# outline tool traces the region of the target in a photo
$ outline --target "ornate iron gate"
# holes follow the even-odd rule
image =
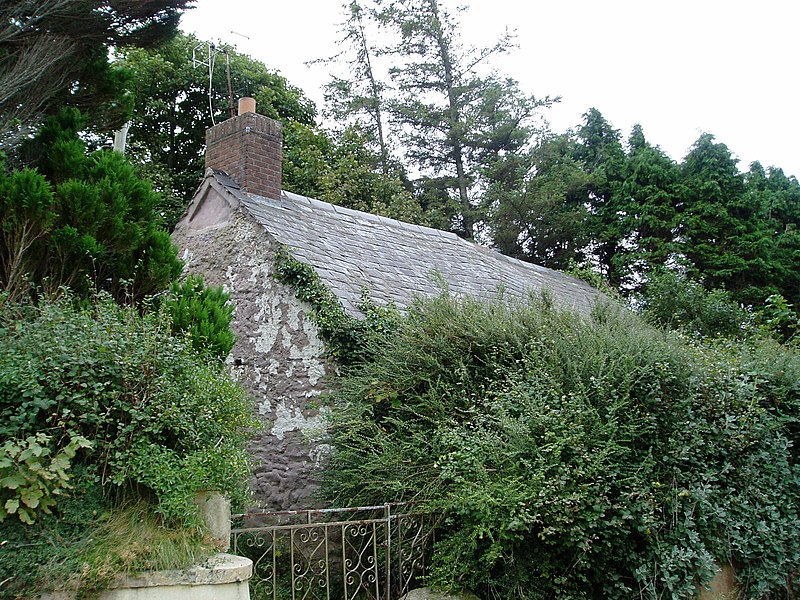
[[[409,584],[423,573],[425,550],[429,540],[430,522],[426,516],[413,511],[411,505],[387,504],[382,506],[276,512],[253,512],[235,516],[243,525],[232,529],[232,552],[250,557],[254,563],[254,574],[251,580],[251,598],[255,600],[395,600],[409,589]]]

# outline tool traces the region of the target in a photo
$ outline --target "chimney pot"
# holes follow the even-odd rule
[[[256,113],[256,102],[254,98],[250,97],[241,97],[238,102],[238,115],[242,115],[246,113]]]

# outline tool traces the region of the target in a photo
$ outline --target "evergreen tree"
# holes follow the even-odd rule
[[[409,190],[411,186],[401,169],[392,165],[390,173],[384,174],[376,163],[376,154],[370,150],[372,138],[370,133],[355,125],[336,133],[324,170],[319,178],[320,188],[319,198],[332,203],[350,208],[401,220],[409,223],[428,224],[428,217],[424,213],[418,201]]]
[[[480,199],[487,183],[483,170],[505,155],[518,152],[531,135],[529,119],[535,108],[551,103],[549,99],[538,101],[521,93],[515,81],[493,75],[481,76],[477,69],[492,55],[508,51],[512,40],[506,35],[492,47],[466,52],[458,42],[458,29],[454,18],[435,0],[415,1],[395,0],[383,4],[378,15],[381,24],[392,32],[398,41],[393,47],[385,51],[391,58],[390,74],[397,92],[388,104],[411,166],[423,173],[424,208],[444,215],[452,230],[468,238],[474,238],[486,216]],[[437,188],[440,193],[437,197],[429,195]]]
[[[211,287],[206,286],[201,275],[188,275],[185,280],[172,283],[164,305],[171,318],[173,333],[186,333],[191,340],[194,349],[222,361],[226,358],[234,344],[235,338],[230,328],[234,306],[229,303],[230,295],[221,286]]]
[[[156,209],[159,199],[148,182],[138,178],[132,165],[119,153],[103,149],[88,155],[78,133],[84,122],[76,109],[64,109],[58,116],[50,118],[41,129],[37,137],[26,145],[23,154],[34,168],[0,174],[0,203],[2,207],[2,244],[0,248],[0,284],[13,298],[25,295],[31,285],[47,291],[66,285],[86,295],[94,288],[108,290],[119,300],[136,300],[162,290],[181,273],[181,265],[168,234],[162,229]]]
[[[717,143],[712,135],[704,134],[697,141],[681,166],[685,192],[680,231],[681,250],[690,263],[692,273],[703,280],[708,288],[725,288],[734,293],[738,300],[747,303],[760,302],[775,289],[771,285],[773,267],[771,257],[774,240],[766,236],[761,218],[760,199],[755,195],[746,193],[744,178],[737,168],[737,161],[724,144]]]
[[[626,213],[620,224],[620,231],[627,243],[619,249],[612,262],[628,289],[638,289],[646,274],[672,262],[676,252],[676,231],[679,219],[679,204],[682,193],[678,166],[659,148],[650,144],[645,138],[641,126],[635,125],[628,140],[628,150],[622,173],[621,197],[628,206]]]
[[[374,61],[377,51],[370,42],[366,30],[370,19],[375,20],[375,8],[357,0],[351,0],[344,5],[347,18],[342,28],[342,38],[340,42],[350,55],[346,61],[349,77],[343,78],[334,76],[326,86],[326,101],[328,114],[337,121],[352,127],[354,125],[365,132],[364,140],[371,146],[375,147],[381,174],[387,179],[393,165],[385,123],[386,101],[384,96],[386,85],[375,72]],[[338,56],[324,62],[332,62],[342,57]]]
[[[618,287],[622,280],[622,274],[614,259],[623,248],[630,231],[629,221],[631,207],[621,190],[623,181],[626,156],[622,145],[620,132],[612,127],[597,109],[591,108],[584,116],[584,122],[577,132],[577,142],[573,158],[580,163],[590,180],[587,202],[590,214],[589,227],[592,234],[592,250],[603,274],[614,287]]]
[[[765,240],[761,243],[770,244],[771,255],[770,260],[771,265],[770,282],[794,307],[800,307],[800,231],[800,184],[795,177],[787,177],[781,169],[771,168],[766,170],[756,161],[744,176],[745,192],[750,198],[750,203],[758,207],[761,234]],[[761,295],[765,294],[770,290],[764,290]]]
[[[587,220],[589,216],[586,207],[590,178],[571,156],[574,142],[566,134],[543,141],[526,156],[518,156],[514,167],[505,161],[512,171],[496,177],[486,195],[491,204],[489,216],[495,246],[504,254],[553,268],[566,270],[571,264],[583,262],[588,241]]]

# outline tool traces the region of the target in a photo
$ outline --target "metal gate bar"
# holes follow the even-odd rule
[[[388,504],[378,506],[274,512],[254,511],[234,517],[244,524],[231,530],[232,552],[250,557],[254,563],[254,575],[251,581],[252,600],[395,600],[408,590],[411,582],[424,573],[424,557],[429,538],[430,523],[424,514],[410,510],[413,506],[406,504]]]

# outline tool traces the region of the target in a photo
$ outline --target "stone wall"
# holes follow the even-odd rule
[[[258,415],[265,425],[253,442],[252,453],[256,463],[253,487],[258,503],[271,510],[305,508],[312,504],[311,495],[316,488],[315,472],[326,451],[313,441],[319,436],[323,423],[318,397],[325,389],[325,377],[332,367],[326,358],[324,347],[308,314],[310,307],[295,298],[294,290],[272,279],[275,252],[271,240],[261,227],[241,212],[221,210],[220,203],[226,202],[212,189],[202,205],[195,213],[191,223],[186,219],[177,225],[173,238],[189,272],[202,274],[207,284],[221,285],[230,292],[235,305],[233,326],[237,339],[228,361],[234,376],[255,396]],[[222,215],[220,223],[204,215]]]

